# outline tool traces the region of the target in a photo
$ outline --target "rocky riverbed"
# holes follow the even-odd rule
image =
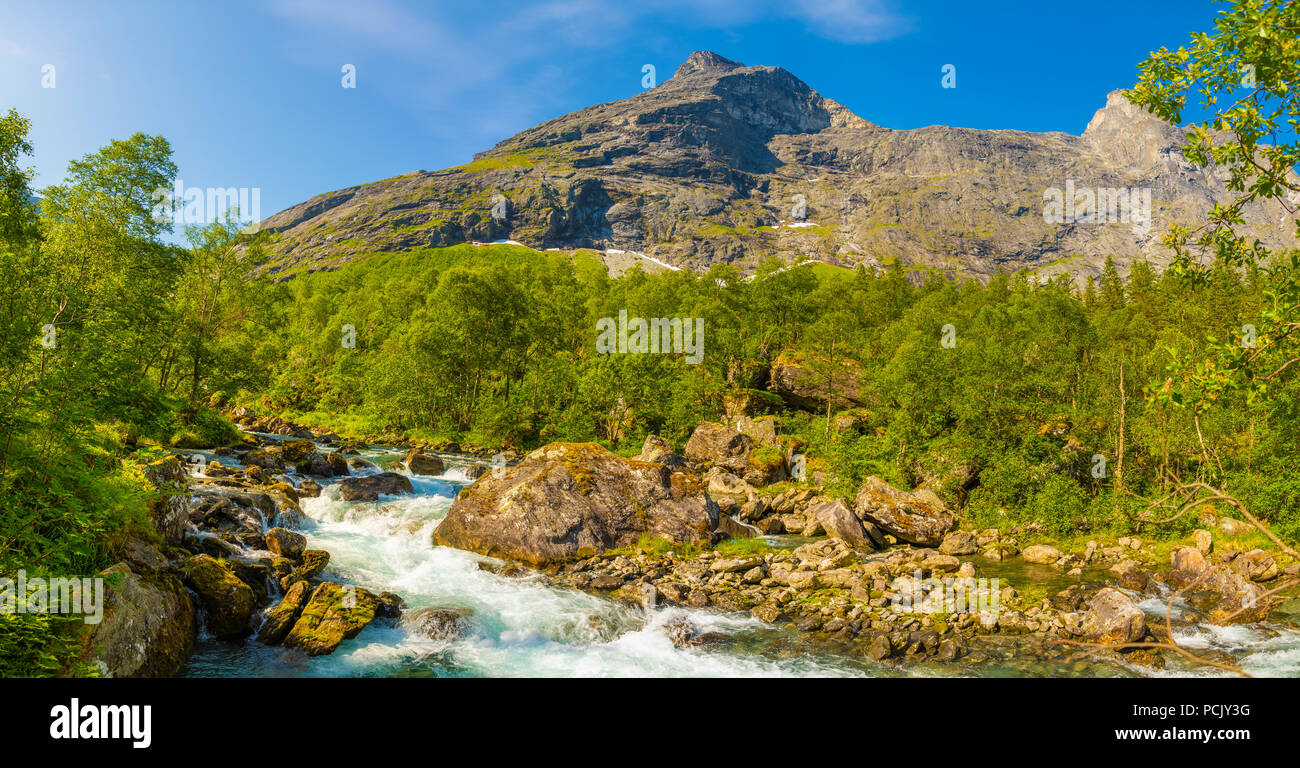
[[[623,459],[595,445],[554,444],[491,466],[484,455],[367,446],[281,422],[245,418],[246,445],[167,458],[147,468],[160,493],[151,510],[163,544],[131,543],[116,571],[124,577],[109,593],[107,619],[87,637],[87,649],[113,675],[443,675],[1198,674],[1223,670],[1195,665],[1170,650],[1131,646],[1175,641],[1209,659],[1260,674],[1300,674],[1300,633],[1293,607],[1266,593],[1297,573],[1297,564],[1268,551],[1239,548],[1243,524],[1227,519],[1172,547],[1131,538],[1086,543],[1075,552],[1036,542],[1033,530],[964,530],[933,492],[905,492],[873,477],[850,499],[826,497],[814,487],[784,482],[782,463],[755,455],[753,438],[720,425],[703,425],[681,455],[653,437],[636,459]]]

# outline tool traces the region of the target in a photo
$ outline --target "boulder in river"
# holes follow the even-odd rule
[[[955,519],[933,494],[909,493],[895,488],[879,477],[871,476],[865,480],[854,502],[854,511],[862,520],[871,522],[902,541],[922,547],[936,547],[942,542],[944,535],[955,528]]]
[[[189,518],[190,498],[185,492],[188,484],[188,474],[178,456],[170,456],[165,459],[146,465],[143,471],[146,479],[157,493],[148,506],[154,527],[166,544],[179,545],[183,539]]]
[[[390,472],[361,477],[348,477],[340,481],[340,490],[341,498],[345,501],[377,501],[380,495],[395,495],[413,492],[413,487],[410,481],[406,476]]]
[[[1099,590],[1089,603],[1088,609],[1083,618],[1082,635],[1091,642],[1109,644],[1122,644],[1139,642],[1146,634],[1147,629],[1144,612],[1126,595],[1118,590],[1109,587]]]
[[[253,590],[232,570],[209,555],[202,554],[190,557],[185,561],[184,568],[187,583],[200,597],[204,605],[208,629],[219,639],[238,639],[251,634],[250,620],[255,607],[255,596]]]
[[[1197,609],[1206,613],[1210,622],[1217,624],[1263,621],[1280,600],[1275,596],[1261,597],[1265,589],[1254,584],[1250,578],[1249,560],[1243,561],[1243,566],[1234,567],[1236,560],[1230,565],[1212,564],[1196,547],[1175,547],[1171,552],[1170,585],[1181,590],[1183,598]],[[1238,555],[1237,560],[1247,556]]]
[[[265,539],[268,550],[276,554],[291,560],[296,560],[300,559],[307,542],[303,535],[280,527],[275,527],[268,530],[265,535]]]
[[[469,626],[469,622],[472,612],[467,609],[454,609],[429,606],[410,611],[403,615],[401,625],[409,632],[431,640],[444,641],[457,639],[465,634]]]
[[[417,475],[434,476],[443,474],[445,467],[444,463],[439,457],[425,453],[417,449],[411,449],[406,456],[405,461],[410,472]]]
[[[307,581],[300,581],[293,584],[278,604],[266,612],[264,621],[258,632],[257,639],[264,643],[273,645],[282,642],[297,620],[313,591]]]
[[[283,641],[284,645],[303,649],[311,656],[325,655],[334,652],[343,641],[354,637],[373,621],[380,606],[380,599],[368,590],[353,586],[345,586],[332,582],[324,582],[316,588]]]
[[[1029,546],[1024,548],[1021,553],[1022,558],[1028,562],[1032,563],[1049,565],[1057,562],[1061,557],[1060,551],[1049,545],[1039,544]]]
[[[529,453],[518,465],[497,469],[462,491],[433,535],[434,543],[538,565],[563,561],[617,547],[634,545],[643,534],[678,543],[713,542],[720,512],[696,476],[671,473],[665,465],[622,458],[595,444],[553,443]]]

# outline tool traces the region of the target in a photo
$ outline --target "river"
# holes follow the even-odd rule
[[[813,645],[792,629],[772,628],[746,615],[670,607],[650,611],[574,590],[549,586],[541,575],[503,576],[481,567],[489,558],[431,544],[431,534],[467,481],[465,457],[443,455],[446,473],[435,477],[410,475],[415,493],[373,502],[341,502],[337,481],[322,481],[322,495],[300,501],[310,523],[304,531],[310,547],[330,552],[329,579],[402,595],[410,609],[429,606],[472,610],[469,631],[453,642],[431,641],[377,621],[329,656],[310,658],[298,650],[263,645],[251,638],[234,644],[202,635],[184,674],[195,677],[581,677],[685,676],[766,677],[797,676],[1104,676],[1224,674],[1209,668],[1190,669],[1175,661],[1162,673],[1093,660],[1046,662],[1019,654],[1015,638],[996,639],[1004,658],[979,664],[878,663]],[[1211,648],[1233,655],[1252,675],[1300,677],[1300,615],[1291,614],[1273,625],[1228,628],[1181,625],[1174,632],[1188,648]],[[671,642],[664,625],[684,616],[702,630],[727,634],[734,642],[711,648],[678,648]],[[361,455],[375,462],[401,458],[397,451],[374,447]],[[1153,596],[1142,607],[1163,622],[1164,602]],[[213,458],[235,466],[232,460],[199,453],[204,463]]]

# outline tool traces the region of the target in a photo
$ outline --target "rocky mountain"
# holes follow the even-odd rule
[[[1228,197],[1220,175],[1191,166],[1178,150],[1184,133],[1111,92],[1082,135],[937,127],[892,131],[864,120],[779,67],[746,66],[709,52],[696,52],[665,83],[627,99],[594,106],[554,119],[504,140],[466,165],[435,172],[422,171],[317,196],[263,221],[275,257],[267,268],[285,275],[328,268],[376,252],[508,240],[540,249],[594,248],[626,262],[628,252],[646,256],[644,263],[702,270],[722,261],[749,271],[769,255],[790,261],[802,255],[845,266],[899,262],[919,271],[980,278],[1029,266],[1045,277],[1065,271],[1077,276],[1098,274],[1108,254],[1122,266],[1139,255],[1159,265],[1168,260],[1159,238],[1172,220],[1194,222],[1215,202]],[[1281,209],[1247,209],[1247,222],[1269,245],[1298,245]],[[1149,209],[1149,227],[1128,214]],[[1099,198],[1092,221],[1081,215]]]

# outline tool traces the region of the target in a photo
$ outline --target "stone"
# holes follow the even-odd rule
[[[449,641],[458,639],[468,633],[472,611],[461,608],[423,607],[403,615],[401,625],[409,632],[424,638],[437,641]]]
[[[1116,576],[1121,586],[1137,591],[1145,590],[1149,581],[1149,576],[1138,563],[1130,559],[1125,559],[1110,567],[1109,572]]]
[[[810,506],[805,512],[806,517],[817,520],[828,536],[840,539],[850,546],[877,549],[883,548],[883,535],[873,523],[865,523],[841,500],[837,500],[823,502]]]
[[[168,677],[176,675],[183,667],[194,647],[198,626],[196,612],[189,594],[179,580],[169,573],[161,572],[139,575],[124,563],[118,563],[100,573],[104,579],[103,614],[98,624],[85,624],[81,641],[84,659],[99,665],[104,674],[113,677]]]
[[[413,487],[408,477],[395,473],[387,472],[376,475],[357,477],[348,477],[340,481],[340,497],[345,501],[377,501],[380,495],[396,495],[413,492]]]
[[[932,552],[927,554],[921,562],[922,567],[929,570],[939,572],[949,572],[956,571],[961,566],[961,562],[956,556],[945,554],[941,552]]]
[[[979,551],[979,544],[974,534],[966,531],[953,531],[944,536],[939,548],[942,553],[957,556],[974,554]]]
[[[878,634],[873,637],[868,649],[868,655],[873,659],[879,661],[889,658],[893,654],[894,650],[888,634]]]
[[[316,447],[312,441],[305,439],[297,439],[281,442],[279,446],[281,455],[284,461],[295,463],[309,459],[312,454],[316,452]]]
[[[1213,552],[1213,536],[1210,531],[1203,529],[1199,529],[1193,532],[1193,537],[1194,545],[1201,554],[1207,556]]]
[[[693,432],[685,447],[685,456],[688,461],[700,468],[720,467],[737,476],[743,476],[748,468],[748,458],[755,445],[750,438],[739,431],[715,422],[701,422]]]
[[[715,542],[720,511],[695,476],[670,472],[665,465],[621,458],[595,444],[552,443],[528,454],[519,464],[494,471],[461,492],[453,502],[450,511],[434,532],[434,543],[537,565],[559,562],[612,548],[636,545],[642,536],[665,539],[676,544]]]
[[[1108,587],[1101,590],[1089,601],[1088,608],[1084,616],[1081,629],[1083,636],[1091,642],[1109,644],[1123,644],[1140,642],[1147,632],[1145,614],[1134,602],[1120,591]]]
[[[292,560],[300,559],[307,543],[306,537],[301,534],[279,527],[273,527],[266,532],[265,537],[267,549],[277,555]]]
[[[1032,545],[1024,549],[1021,553],[1022,558],[1028,562],[1039,564],[1054,564],[1061,558],[1061,554],[1059,550],[1049,545]]]
[[[747,571],[755,567],[761,567],[764,563],[763,558],[758,556],[742,556],[744,557],[722,558],[712,561],[709,567],[711,571],[718,573],[725,573]]]
[[[854,512],[860,519],[870,522],[902,541],[918,546],[937,548],[945,535],[955,527],[955,518],[944,509],[914,495],[895,488],[878,477],[872,476],[865,480],[854,502]]]
[[[675,453],[671,445],[665,440],[657,435],[650,434],[645,440],[641,452],[637,459],[646,462],[661,463],[673,469],[685,468],[686,460],[681,456]]]
[[[445,471],[445,464],[439,457],[425,453],[417,449],[410,449],[405,458],[405,462],[410,472],[417,475],[430,476],[442,475]]]
[[[1277,578],[1281,572],[1274,558],[1262,549],[1255,549],[1238,556],[1232,565],[1236,566],[1239,561],[1243,564],[1237,568],[1244,567],[1244,575],[1253,581],[1260,582],[1267,582]]]
[[[359,587],[342,585],[332,582],[324,582],[315,588],[283,642],[284,646],[301,648],[310,656],[326,655],[334,652],[342,642],[355,637],[373,621],[380,604],[378,597],[369,591]]]
[[[186,582],[199,596],[203,604],[208,629],[216,637],[223,639],[239,639],[252,633],[250,622],[255,606],[254,590],[221,562],[205,554],[191,556],[184,563]]]
[[[260,642],[271,645],[276,645],[283,641],[300,615],[312,591],[307,581],[300,581],[293,584],[278,604],[267,611],[262,625],[258,631],[257,638]]]
[[[172,456],[146,465],[143,469],[144,477],[156,494],[148,501],[148,509],[154,528],[166,544],[176,546],[182,543],[189,519],[191,499],[186,492],[188,485],[188,474],[178,456]]]

